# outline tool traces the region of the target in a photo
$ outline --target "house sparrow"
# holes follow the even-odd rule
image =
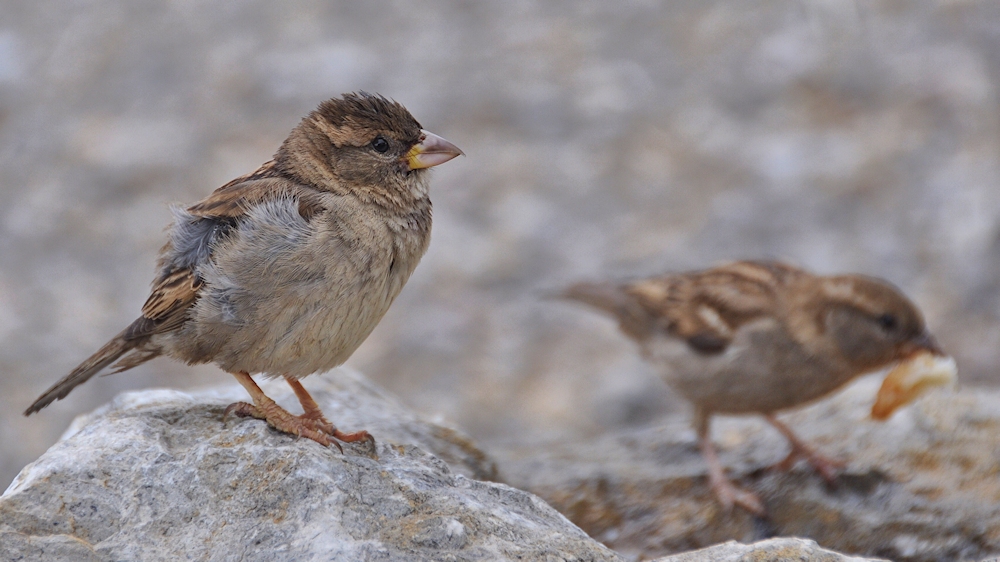
[[[151,295],[142,308],[141,316],[37,399],[25,412],[26,416],[38,411],[109,366],[116,372],[125,371],[163,354],[189,364],[213,362],[237,378],[253,401],[231,404],[226,412],[262,419],[279,431],[306,437],[325,445],[374,439],[365,431],[344,434],[328,421],[298,379],[342,364],[369,335],[402,288],[428,247],[431,227],[427,169],[463,154],[455,145],[423,129],[403,106],[381,96],[360,92],[325,101],[293,129],[272,160],[250,174],[231,181],[187,209],[176,208],[168,242],[161,249]],[[265,395],[250,376],[257,373],[284,377],[301,403],[305,414],[294,416]]]
[[[569,287],[562,296],[592,305],[618,319],[622,331],[638,343],[644,357],[662,368],[667,383],[695,406],[694,424],[709,471],[710,483],[721,504],[728,509],[735,503],[756,514],[765,515],[763,504],[755,494],[736,487],[726,478],[708,434],[712,414],[760,414],[790,442],[791,454],[778,466],[787,467],[803,456],[828,482],[834,479],[839,464],[819,454],[776,418],[774,413],[819,399],[858,376],[925,352],[943,355],[927,329],[917,307],[892,286],[881,280],[859,275],[817,276],[783,263],[741,261],[706,270],[672,274],[626,283],[581,283]]]

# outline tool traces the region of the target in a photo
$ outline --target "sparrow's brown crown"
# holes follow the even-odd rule
[[[387,207],[402,209],[412,207],[415,201],[426,198],[426,187],[419,180],[427,168],[444,162],[463,153],[455,145],[425,130],[402,105],[379,95],[358,92],[327,100],[302,120],[284,142],[275,156],[275,168],[278,173],[315,188],[340,194],[351,194]]]

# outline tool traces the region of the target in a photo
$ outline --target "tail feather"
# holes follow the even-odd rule
[[[611,283],[595,283],[581,282],[569,287],[560,295],[564,298],[581,302],[608,313],[618,320],[622,331],[631,337],[637,339],[643,339],[649,335],[653,326],[653,321],[649,313],[635,297],[627,292],[622,286]]]
[[[125,338],[126,331],[122,331],[91,356],[84,361],[66,376],[51,387],[44,393],[24,412],[24,416],[37,412],[50,404],[67,396],[74,388],[88,380],[103,369],[110,365],[122,356],[144,342],[143,338],[129,340]]]

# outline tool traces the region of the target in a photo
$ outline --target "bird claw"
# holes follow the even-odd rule
[[[298,417],[305,423],[309,425],[314,429],[334,437],[337,431],[334,425],[325,418],[321,413],[311,412],[307,412],[299,416]]]
[[[340,431],[319,412],[316,410],[307,412],[298,417],[307,425],[314,429],[332,437],[339,441],[346,443],[354,443],[364,441],[368,442],[374,455],[375,447],[375,441],[368,431],[362,430],[357,432],[347,433]],[[342,449],[338,443],[334,441],[337,446]]]
[[[321,414],[310,412],[297,416],[293,415],[278,407],[271,411],[267,411],[253,404],[245,402],[236,402],[228,406],[224,412],[224,419],[232,414],[241,417],[251,417],[266,421],[269,425],[282,432],[308,438],[324,446],[335,445],[342,454],[344,452],[341,443],[369,442],[373,457],[377,459],[376,444],[370,433],[364,430],[351,433],[346,433],[339,430]]]
[[[827,484],[831,485],[835,484],[838,475],[847,465],[845,462],[825,456],[813,450],[804,450],[794,446],[785,459],[768,467],[773,470],[790,471],[798,460],[803,460],[807,461],[814,471],[822,477]]]
[[[376,442],[373,436],[364,430],[352,433],[345,433],[335,429],[332,436],[337,439],[344,442],[349,443],[367,442],[370,447],[370,455],[373,459],[378,460]]]
[[[324,446],[335,445],[342,451],[340,444],[330,439],[324,432],[316,430],[313,424],[299,416],[292,415],[272,402],[273,408],[262,408],[256,405],[245,402],[237,402],[228,406],[224,413],[224,418],[230,414],[234,414],[240,417],[251,417],[265,421],[272,427],[281,432],[311,439]]]
[[[223,414],[223,420],[227,419],[231,414],[240,417],[253,417],[257,419],[265,419],[265,417],[255,405],[245,402],[235,402],[226,407]]]
[[[712,483],[712,488],[716,496],[724,511],[731,512],[734,506],[738,506],[759,517],[766,517],[766,510],[760,498],[752,492],[737,487],[727,480]]]

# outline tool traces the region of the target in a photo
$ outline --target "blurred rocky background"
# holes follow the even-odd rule
[[[74,416],[91,410],[122,390],[161,386],[183,389],[230,380],[214,366],[187,367],[162,358],[125,374],[94,380],[30,420],[20,414],[38,394],[136,317],[146,295],[172,202],[192,202],[268,159],[296,122],[325,98],[363,88],[403,102],[425,127],[458,144],[468,155],[434,171],[435,226],[432,248],[384,321],[349,363],[395,393],[411,408],[462,427],[486,450],[523,439],[575,438],[655,424],[680,404],[609,320],[545,296],[575,279],[632,277],[739,258],[779,257],[824,273],[857,271],[892,279],[920,304],[944,347],[956,356],[963,385],[995,385],[1000,335],[1000,3],[955,1],[648,1],[360,2],[56,1],[0,0],[0,489],[56,440]]]

